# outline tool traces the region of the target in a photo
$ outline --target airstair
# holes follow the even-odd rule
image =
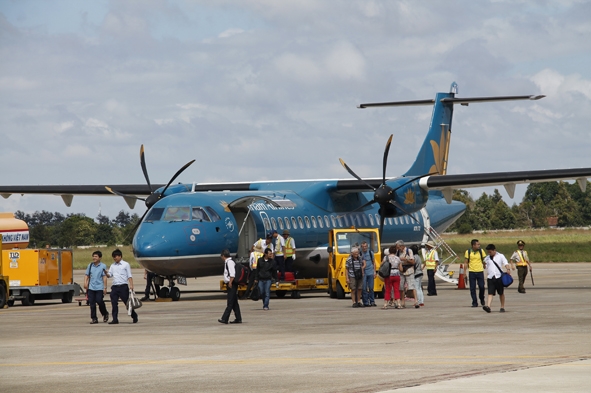
[[[458,285],[458,278],[454,278],[455,271],[449,269],[452,265],[456,265],[460,263],[460,258],[438,233],[435,229],[430,226],[430,218],[425,208],[420,210],[423,217],[424,227],[423,244],[430,240],[434,242],[440,260],[440,264],[437,268],[435,275],[442,280],[455,285]],[[422,249],[423,259],[425,258],[426,250],[425,248]]]

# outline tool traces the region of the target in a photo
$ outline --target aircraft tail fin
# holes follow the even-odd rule
[[[435,99],[378,103],[360,104],[359,108],[381,107],[388,106],[404,106],[433,105],[433,109],[431,121],[427,135],[422,145],[414,162],[404,176],[421,176],[429,173],[434,174],[445,175],[447,171],[447,166],[450,143],[453,112],[453,108],[455,104],[460,104],[467,107],[470,103],[522,100],[537,100],[546,96],[541,95],[485,97],[461,98],[457,98],[457,84],[453,81],[449,93],[437,93]]]

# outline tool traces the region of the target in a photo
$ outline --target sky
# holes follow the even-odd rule
[[[360,103],[434,98],[435,92],[448,92],[452,82],[457,82],[460,97],[544,94],[543,100],[480,104],[455,107],[448,174],[586,167],[590,167],[591,74],[591,0],[538,1],[413,1],[129,0],[80,2],[75,0],[0,0],[0,83],[1,185],[145,183],[138,155],[143,143],[151,183],[166,183],[181,166],[193,159],[197,161],[177,179],[182,182],[237,182],[290,179],[351,178],[338,161],[339,156],[361,177],[381,177],[382,154],[389,134],[395,134],[387,168],[390,178],[405,173],[414,159],[429,127],[431,107],[357,109]],[[99,212],[112,218],[121,210],[142,215],[146,207],[140,202],[131,211],[121,197],[75,197],[71,207],[66,207],[59,196],[12,195],[9,199],[0,198],[0,211],[82,213],[95,218]],[[514,201],[500,188],[507,204],[520,203],[527,186],[518,184]],[[474,199],[493,188],[470,189]]]

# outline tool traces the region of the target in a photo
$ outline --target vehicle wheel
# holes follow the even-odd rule
[[[301,293],[298,291],[292,291],[291,294],[291,298],[296,299],[300,299],[301,297]]]
[[[161,287],[158,296],[161,298],[168,298],[170,292],[168,287]]]
[[[1,285],[0,283],[0,309],[4,308],[5,305],[7,300],[6,291],[6,289],[3,282]]]
[[[73,292],[69,291],[69,292],[63,294],[62,297],[62,303],[72,303],[73,299]]]
[[[332,278],[330,274],[329,273],[328,282],[328,293],[330,298],[336,298],[337,296],[336,292],[333,290],[332,283]]]
[[[344,299],[345,297],[345,293],[344,289],[339,281],[337,281],[336,286],[336,297],[339,299]]]
[[[276,290],[275,293],[278,298],[284,298],[286,294],[287,291],[283,290]]]
[[[35,300],[34,296],[28,291],[24,291],[23,293],[24,297],[22,300],[22,305],[25,306],[30,306],[34,304]]]
[[[181,292],[179,288],[177,287],[173,287],[171,288],[170,289],[170,293],[169,291],[170,296],[172,299],[172,301],[177,301],[179,300],[181,296]]]
[[[14,300],[9,300],[8,299],[7,304],[9,307],[13,307],[14,305]]]

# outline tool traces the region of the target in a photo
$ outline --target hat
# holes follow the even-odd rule
[[[266,238],[272,238],[273,237],[273,233],[272,232],[268,232],[270,233],[267,233]]]
[[[519,240],[518,242],[517,240],[517,244],[518,246],[525,245],[525,242],[523,240]]]
[[[486,246],[486,250],[496,250],[496,248],[494,244],[489,244]]]
[[[273,235],[279,232],[276,231],[278,230],[274,230],[270,233]]]
[[[428,241],[426,244],[426,246],[431,248],[435,248],[435,243],[432,241]]]
[[[285,235],[290,235],[290,234],[289,230],[284,230],[282,234]]]

